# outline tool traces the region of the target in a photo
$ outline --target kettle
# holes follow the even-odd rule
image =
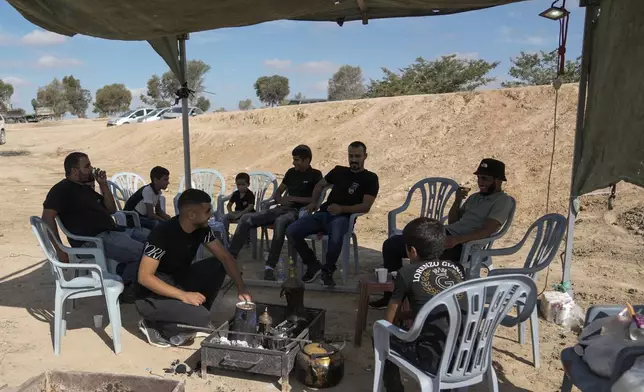
[[[315,388],[327,388],[332,387],[340,383],[344,375],[344,358],[340,351],[344,348],[346,342],[339,348],[327,343],[312,343],[305,346],[297,353],[295,362],[296,376],[299,381],[307,386]]]

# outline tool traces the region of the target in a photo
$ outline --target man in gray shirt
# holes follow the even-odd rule
[[[512,206],[512,200],[502,189],[502,183],[507,180],[505,174],[505,164],[499,160],[487,158],[482,160],[476,172],[479,191],[466,199],[469,189],[462,187],[457,191],[455,201],[448,215],[448,223],[445,227],[446,233],[445,250],[441,256],[440,260],[460,261],[463,244],[475,240],[486,238],[497,232],[509,217]],[[404,241],[401,235],[395,235],[384,241],[382,251],[384,265],[390,272],[399,270],[402,266],[402,259],[407,257]],[[392,294],[386,292],[384,298],[370,303],[371,308],[385,309]]]

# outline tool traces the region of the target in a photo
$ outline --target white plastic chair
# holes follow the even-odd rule
[[[111,181],[120,187],[123,192],[123,196],[125,201],[135,193],[141,187],[146,185],[146,181],[139,175],[135,173],[127,172],[121,172],[113,175]]]
[[[117,209],[117,213],[113,214],[117,224],[121,226],[128,226],[127,221],[127,216],[131,216],[135,227],[141,227],[140,219],[139,214],[135,211],[123,211],[124,206],[127,201],[126,193],[119,185],[112,181],[108,180],[107,183],[111,193],[114,197],[114,199]]]
[[[472,253],[478,250],[487,250],[491,248],[495,241],[499,239],[505,235],[509,229],[513,221],[516,209],[516,200],[512,197],[508,195],[511,202],[511,206],[508,218],[503,224],[499,230],[491,236],[487,238],[471,241],[463,244],[461,255],[460,264],[467,268],[469,268]],[[486,266],[488,270],[493,270],[492,257],[488,255],[483,257],[479,264]]]
[[[512,326],[529,318],[536,304],[537,289],[535,283],[530,277],[523,275],[506,275],[466,281],[439,293],[422,307],[409,331],[405,331],[384,320],[377,320],[373,326],[375,361],[373,392],[383,391],[383,376],[385,360],[390,361],[419,382],[422,392],[430,392],[451,389],[463,388],[483,382],[484,375],[491,391],[498,392],[498,380],[492,364],[492,345],[495,332],[499,325]],[[449,316],[449,330],[437,374],[430,374],[416,367],[390,347],[390,338],[395,337],[404,342],[412,343],[417,340],[430,313],[437,308],[444,308]],[[506,316],[520,298],[523,298],[524,310],[516,317]],[[465,297],[467,301],[467,309],[462,309],[458,299]]]
[[[442,223],[446,221],[448,217],[445,213],[446,206],[451,197],[455,194],[459,187],[458,183],[451,179],[434,177],[421,180],[412,186],[407,195],[405,202],[399,207],[393,210],[388,213],[388,237],[402,234],[402,230],[397,228],[397,224],[396,220],[397,216],[408,209],[415,193],[420,191],[421,199],[421,205],[419,217],[426,217],[438,220]]]
[[[548,267],[557,254],[566,231],[567,220],[564,216],[557,214],[549,214],[540,218],[534,223],[530,227],[521,241],[512,247],[500,249],[477,250],[472,257],[472,269],[476,269],[480,264],[481,259],[494,256],[508,256],[516,254],[530,238],[534,238],[522,268],[509,268],[495,269],[489,272],[488,276],[497,276],[513,274],[524,274],[536,281],[538,272]],[[530,318],[534,367],[540,368],[539,331],[538,309],[534,308]],[[520,323],[519,328],[519,344],[525,344],[525,323]],[[518,304],[520,310],[524,305]]]
[[[30,222],[35,235],[50,264],[51,269],[56,281],[53,342],[55,355],[59,355],[62,337],[66,334],[66,313],[65,304],[68,299],[72,300],[89,297],[104,296],[106,300],[108,314],[112,328],[114,350],[116,354],[121,353],[121,343],[120,339],[121,319],[119,304],[119,297],[125,287],[118,277],[105,273],[103,268],[106,263],[102,250],[95,248],[72,248],[65,246],[56,239],[51,228],[38,217],[32,216]],[[61,263],[58,259],[54,241],[59,249],[71,256],[91,256],[96,264]],[[64,274],[64,270],[71,270],[77,272],[84,270],[90,274],[67,280]]]
[[[201,190],[207,193],[212,198],[213,212],[215,217],[220,220],[223,218],[224,210],[221,209],[222,204],[221,200],[226,194],[226,184],[223,175],[214,169],[196,169],[191,172],[191,184],[192,188]],[[180,181],[177,195],[174,198],[175,215],[179,215],[178,206],[178,200],[181,194],[185,189],[185,176],[182,176]]]
[[[102,257],[94,260],[94,262],[100,266],[105,273],[116,275],[116,269],[119,263],[119,262],[113,259],[107,259],[105,256],[105,250],[103,240],[97,237],[81,236],[73,234],[65,227],[60,219],[60,217],[56,216],[55,221],[58,227],[69,240],[74,240],[78,242],[89,243],[93,244],[94,248],[98,249],[102,256]],[[78,255],[70,252],[70,262],[83,263],[87,261],[87,257],[78,257]],[[78,249],[77,247],[72,249]]]

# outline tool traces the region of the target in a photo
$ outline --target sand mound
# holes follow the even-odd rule
[[[618,221],[621,226],[625,228],[632,233],[644,236],[644,205],[640,205],[629,210],[619,215]]]

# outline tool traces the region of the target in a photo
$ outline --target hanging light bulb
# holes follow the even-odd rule
[[[560,1],[556,0],[550,5],[552,6],[538,15],[550,20],[557,21],[563,18],[569,14],[569,11],[566,10],[564,5],[560,7],[554,5]]]

